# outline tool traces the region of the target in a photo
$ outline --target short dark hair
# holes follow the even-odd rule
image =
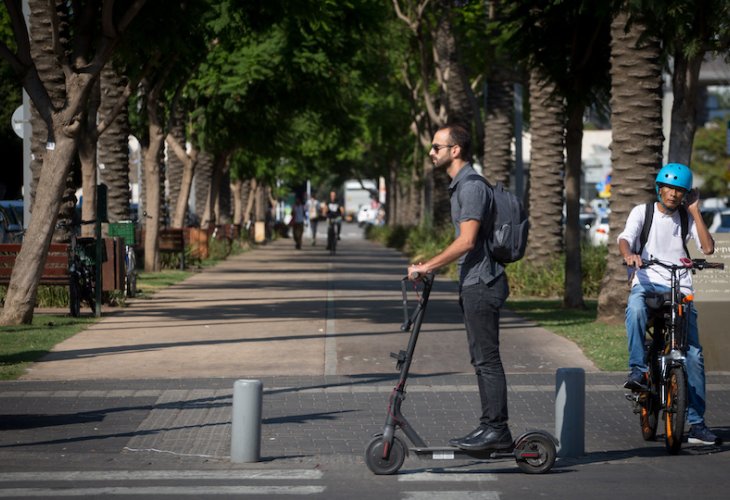
[[[441,130],[446,129],[449,131],[450,142],[460,146],[461,151],[460,156],[461,159],[467,161],[471,161],[472,152],[471,139],[471,134],[468,126],[467,126],[462,122],[451,122],[440,128]]]

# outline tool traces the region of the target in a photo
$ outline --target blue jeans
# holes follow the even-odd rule
[[[697,322],[697,310],[691,305],[688,309],[688,350],[686,354],[686,364],[688,383],[688,409],[687,420],[690,425],[704,423],[705,403],[705,380],[704,359],[699,341]],[[629,369],[637,368],[644,372],[648,369],[646,364],[644,343],[648,314],[644,300],[647,293],[661,293],[670,291],[669,287],[649,284],[637,284],[631,288],[626,311],[626,328],[628,340],[629,360]]]
[[[507,429],[508,413],[506,380],[499,352],[499,327],[500,309],[509,293],[506,276],[502,274],[488,285],[483,283],[461,287],[459,303],[463,313],[472,365],[477,376],[482,412],[480,419],[481,424],[498,431]]]

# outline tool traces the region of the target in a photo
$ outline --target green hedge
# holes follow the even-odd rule
[[[368,238],[404,252],[412,262],[424,261],[441,251],[452,241],[454,236],[452,228],[437,230],[427,227],[385,226],[371,227],[366,232]],[[565,255],[557,256],[551,264],[543,268],[538,268],[529,264],[525,259],[507,266],[512,296],[537,297],[562,297],[564,292],[565,270]],[[597,297],[601,280],[605,271],[607,247],[583,245],[582,252],[583,291],[586,297]],[[455,262],[440,272],[456,279],[456,265]]]

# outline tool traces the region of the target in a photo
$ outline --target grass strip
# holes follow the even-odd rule
[[[625,329],[624,325],[608,325],[596,322],[597,306],[597,300],[586,300],[586,310],[564,309],[560,300],[554,299],[509,298],[505,306],[517,314],[538,324],[542,327],[575,342],[583,351],[587,357],[593,361],[600,370],[607,371],[627,371],[627,345]]]
[[[31,325],[4,326],[0,335],[0,380],[10,380],[15,379],[22,375],[28,365],[46,355],[55,345],[85,329],[96,321],[96,317],[86,317],[74,318],[70,316],[35,314]]]

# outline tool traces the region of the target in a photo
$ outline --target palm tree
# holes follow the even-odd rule
[[[540,77],[538,69],[533,69],[530,74],[531,146],[529,181],[528,209],[530,225],[526,258],[530,263],[538,267],[546,267],[554,263],[557,256],[563,252],[563,187],[565,135],[564,130],[565,114],[564,105],[556,90],[554,82]]]
[[[117,222],[121,220],[129,220],[130,216],[129,165],[129,148],[128,144],[130,132],[129,117],[126,106],[117,107],[121,99],[127,100],[125,96],[128,88],[126,77],[118,72],[110,62],[104,68],[100,76],[101,92],[101,105],[99,111],[101,116],[108,117],[118,108],[118,112],[97,142],[98,150],[98,158],[102,182],[107,185],[108,217],[110,222]]]
[[[626,10],[621,10],[615,16],[611,25],[611,67],[612,89],[611,93],[612,159],[611,212],[609,234],[618,235],[622,230],[628,214],[635,204],[653,200],[655,174],[662,161],[662,102],[661,47],[657,38],[649,35],[640,18],[629,16]],[[614,237],[609,239],[606,271],[602,281],[598,302],[598,318],[604,322],[623,320],[627,294],[626,283],[626,272]]]
[[[512,160],[511,146],[514,132],[513,127],[514,94],[512,81],[505,75],[497,73],[488,80],[487,91],[487,110],[484,122],[484,153],[483,158],[484,174],[492,183],[501,182],[506,186],[510,186],[510,176]]]

